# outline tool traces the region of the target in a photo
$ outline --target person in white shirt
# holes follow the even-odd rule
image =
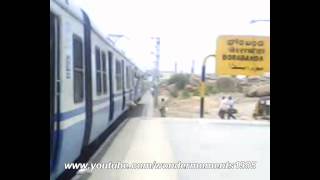
[[[228,99],[224,96],[223,96],[220,101],[220,104],[218,114],[221,119],[224,119],[225,113],[227,113],[228,108],[228,104],[227,103]]]
[[[166,117],[167,102],[167,100],[166,102],[164,98],[161,98],[160,104],[159,105],[159,109],[161,117]]]
[[[234,108],[235,100],[231,97],[233,96],[229,96],[226,103],[228,107],[227,110],[227,114],[228,114],[227,118],[229,119],[231,118],[236,119],[236,118],[233,114],[237,113],[236,112],[236,109]]]

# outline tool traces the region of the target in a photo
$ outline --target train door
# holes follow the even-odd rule
[[[60,65],[59,58],[59,20],[57,16],[56,16],[52,13],[50,13],[50,167],[51,171],[53,169],[56,150],[56,144],[57,134],[59,127],[58,123],[59,115],[60,107],[59,109],[60,100],[60,96],[59,92],[60,90],[59,63]]]
[[[89,143],[91,131],[92,124],[93,108],[92,87],[92,78],[91,51],[91,24],[88,15],[83,11],[82,11],[84,18],[84,52],[85,72],[85,79],[84,83],[85,87],[85,110],[86,114],[85,123],[85,130],[84,134],[82,152],[84,152],[86,148],[86,147]]]
[[[109,73],[109,78],[110,86],[109,84],[110,90],[110,108],[109,117],[109,121],[112,121],[113,117],[114,109],[114,99],[113,82],[114,82],[113,79],[113,56],[112,52],[109,51],[108,53]]]

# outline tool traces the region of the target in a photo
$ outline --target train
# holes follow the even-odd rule
[[[65,164],[75,162],[91,144],[118,120],[130,107],[131,103],[137,103],[141,98],[143,94],[143,71],[128,58],[125,55],[121,50],[117,49],[112,42],[103,36],[93,24],[85,11],[67,1],[59,0],[50,0],[50,179],[56,179],[64,173]]]

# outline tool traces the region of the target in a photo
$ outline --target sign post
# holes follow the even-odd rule
[[[203,118],[204,116],[204,104],[205,88],[205,82],[206,66],[206,62],[209,57],[215,57],[215,55],[209,55],[206,57],[205,58],[203,62],[202,69],[201,81],[200,88],[200,97],[201,95],[200,102],[200,118]]]

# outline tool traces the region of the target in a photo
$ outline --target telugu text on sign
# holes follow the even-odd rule
[[[267,72],[270,72],[270,41],[269,37],[251,36],[220,36],[217,43],[216,62],[216,73],[219,75],[245,75],[249,76],[262,75]]]

